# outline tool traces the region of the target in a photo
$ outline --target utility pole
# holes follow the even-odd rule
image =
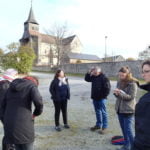
[[[105,36],[105,63],[107,59],[107,38],[109,37]]]

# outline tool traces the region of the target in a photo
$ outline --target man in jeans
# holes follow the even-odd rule
[[[90,69],[88,73],[85,76],[85,81],[90,82],[92,83],[91,96],[93,103],[96,115],[96,125],[93,127],[91,127],[91,131],[101,130],[100,131],[101,134],[105,134],[107,130],[108,126],[108,118],[106,108],[107,95],[108,97],[110,90],[110,82],[108,78],[101,72],[101,68],[97,67],[93,67],[95,68]]]

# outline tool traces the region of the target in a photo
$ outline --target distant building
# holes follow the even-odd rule
[[[56,65],[57,61],[56,57],[51,57],[52,54],[53,56],[53,52],[56,47],[54,36],[49,35],[40,33],[39,30],[39,24],[35,19],[32,7],[31,7],[28,19],[24,23],[24,32],[22,37],[20,40],[21,45],[27,45],[33,48],[35,52],[37,57],[36,58],[35,65]],[[76,35],[74,35],[63,39],[62,42],[63,47],[68,51],[75,53],[81,53],[83,47],[79,39]],[[53,58],[53,60],[50,59]]]
[[[143,60],[150,59],[150,46],[148,46],[145,50],[140,52],[139,55],[139,60]]]
[[[101,62],[101,60],[98,56],[94,55],[87,54],[75,53],[70,52],[70,53],[67,54],[65,59],[65,63],[69,63],[73,64],[80,63],[94,63]]]
[[[103,62],[116,62],[123,61],[127,60],[123,57],[124,56],[118,55],[115,56],[103,58],[102,59]]]

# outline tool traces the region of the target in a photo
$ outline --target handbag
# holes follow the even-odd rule
[[[114,145],[124,145],[125,143],[124,137],[122,136],[120,136],[116,135],[118,136],[113,136],[111,140],[111,143]]]

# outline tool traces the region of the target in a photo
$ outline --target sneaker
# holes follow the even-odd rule
[[[55,129],[56,131],[60,132],[61,130],[60,126],[56,126]]]
[[[67,123],[66,125],[65,123],[64,128],[69,129],[70,127]]]
[[[101,134],[106,134],[108,132],[107,128],[101,128],[103,129],[98,132]]]
[[[100,130],[101,128],[102,127],[95,126],[93,127],[91,127],[90,130],[93,131]]]

